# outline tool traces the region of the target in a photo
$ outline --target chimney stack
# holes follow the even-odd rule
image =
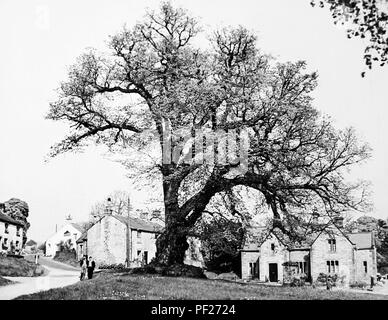
[[[333,223],[339,228],[343,228],[343,224],[344,218],[340,216],[335,217],[333,219]]]
[[[152,214],[152,218],[150,219],[161,219],[161,211],[159,210],[153,210]]]
[[[108,215],[112,215],[113,211],[112,205],[112,201],[110,197],[107,200],[105,210],[105,214]]]
[[[312,214],[312,220],[313,224],[318,224],[319,214],[317,210],[315,208]]]
[[[144,212],[141,212],[140,216],[142,220],[148,221],[148,213],[143,211]]]

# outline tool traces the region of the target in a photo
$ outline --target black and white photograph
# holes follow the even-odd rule
[[[172,319],[218,315],[242,320],[241,301],[286,300],[388,300],[388,0],[153,0],[139,1],[129,0],[97,1],[0,0],[0,300],[134,300],[149,319]]]

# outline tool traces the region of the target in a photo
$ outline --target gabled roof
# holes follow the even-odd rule
[[[74,228],[81,232],[84,232],[84,229],[80,224],[76,223],[70,223]]]
[[[260,247],[263,241],[267,236],[268,233],[265,227],[262,227],[256,226],[254,227],[250,227],[247,231],[247,233],[243,243],[242,250],[247,251],[256,251],[260,250]]]
[[[76,240],[76,243],[82,243],[82,242],[87,240],[87,231],[86,231],[84,232],[83,232],[81,236]]]
[[[23,223],[16,220],[3,213],[0,212],[0,221],[8,223],[15,225],[24,226],[24,224]]]
[[[130,229],[143,231],[154,232],[160,232],[163,228],[159,225],[158,224],[143,220],[138,218],[130,217],[129,218],[125,216],[111,215],[115,218],[121,222],[125,224],[127,224],[129,220]]]
[[[27,246],[33,246],[37,244],[37,242],[35,242],[35,241],[31,239],[32,240],[28,240],[26,243]]]
[[[305,250],[311,247],[320,236],[322,233],[331,234],[337,233],[349,241],[349,243],[359,249],[370,249],[375,245],[374,241],[373,232],[346,233],[333,222],[328,223],[323,225],[317,226],[317,230],[306,236],[306,238],[302,241],[296,241],[292,239],[278,228],[268,229],[264,227],[252,227],[247,230],[247,235],[244,242],[242,250],[245,251],[259,251],[261,246],[271,233],[285,246],[290,250]]]
[[[348,234],[348,236],[353,243],[355,244],[357,249],[371,249],[374,245],[374,240],[373,233],[371,232],[357,232],[359,233],[354,233]]]

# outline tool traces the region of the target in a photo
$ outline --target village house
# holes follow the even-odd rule
[[[29,253],[33,253],[37,251],[37,242],[35,242],[35,241],[31,239],[27,241],[24,248],[25,252]]]
[[[242,278],[246,280],[256,279],[259,281],[284,283],[292,277],[304,276],[308,282],[316,282],[320,274],[329,275],[337,275],[343,285],[359,282],[370,283],[372,276],[376,280],[377,270],[377,261],[374,234],[370,232],[345,233],[343,229],[343,219],[339,218],[334,221],[328,223],[301,242],[292,241],[279,229],[266,230],[261,227],[251,228],[241,251],[241,264]]]
[[[79,261],[85,255],[93,257],[96,263],[97,267],[119,264],[127,265],[127,256],[129,256],[129,267],[137,267],[149,263],[156,256],[156,240],[163,229],[163,222],[159,219],[154,219],[154,215],[150,218],[143,212],[137,217],[131,217],[109,214],[104,215],[85,232],[81,235],[77,241],[77,257]],[[199,267],[203,267],[203,258],[200,252],[200,245],[198,239],[191,237],[189,240],[189,248],[186,252],[185,259],[185,263]]]
[[[45,255],[53,258],[58,250],[59,252],[61,244],[68,243],[72,248],[76,249],[77,245],[76,241],[80,238],[84,230],[84,228],[80,224],[68,222],[61,227],[52,235],[46,240],[45,247]]]
[[[99,219],[92,227],[77,240],[77,255],[79,259],[84,255],[92,256],[95,261],[97,266],[120,264],[126,265],[127,255],[129,256],[129,266],[138,266],[149,263],[156,253],[156,239],[162,228],[159,224],[138,218],[108,214]]]
[[[22,249],[23,243],[23,234],[22,230],[23,228],[23,224],[13,219],[2,212],[2,208],[0,206],[0,253],[7,254],[9,253],[20,254]]]

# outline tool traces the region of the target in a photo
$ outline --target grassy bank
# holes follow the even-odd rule
[[[21,276],[28,277],[39,276],[43,274],[45,270],[41,266],[37,265],[32,262],[28,261],[23,258],[8,257],[6,256],[0,255],[0,276]]]
[[[110,273],[102,272],[94,279],[81,282],[64,288],[54,289],[29,295],[25,295],[18,298],[19,299],[69,300],[106,299],[120,300],[125,299],[137,299],[141,300],[152,299],[193,299],[197,300],[220,299],[250,299],[265,300],[272,299],[277,300],[290,299],[294,300],[333,299],[347,300],[372,299],[383,299],[387,300],[388,296],[367,294],[352,293],[340,291],[329,291],[305,287],[301,288],[260,286],[252,284],[242,284],[210,280],[187,278],[179,278],[144,275],[144,276],[119,273]]]
[[[56,252],[56,254],[53,259],[56,261],[58,261],[69,265],[75,267],[79,267],[79,262],[76,258],[76,253],[72,251],[59,251],[61,252]]]
[[[0,287],[3,286],[7,285],[12,283],[13,282],[0,276]]]

